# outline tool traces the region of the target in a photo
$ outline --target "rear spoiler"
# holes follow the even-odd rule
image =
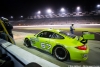
[[[94,34],[91,33],[87,31],[82,31],[82,36],[77,36],[74,38],[84,44],[85,44],[89,41],[87,40],[91,40],[95,39],[95,38]]]
[[[87,31],[82,31],[82,35],[83,39],[90,40],[91,40],[95,39],[95,35],[94,34]]]

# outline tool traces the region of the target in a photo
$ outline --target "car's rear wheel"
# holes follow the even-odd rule
[[[31,43],[29,39],[27,38],[25,38],[24,43],[25,46],[27,47],[31,47]]]
[[[56,46],[58,47],[55,47],[53,53],[56,58],[61,61],[63,61],[67,60],[69,55],[67,54],[69,54],[67,50],[64,48],[60,46]]]

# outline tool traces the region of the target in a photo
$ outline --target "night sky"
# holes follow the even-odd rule
[[[55,11],[53,12],[58,12],[56,11],[60,10],[61,7],[63,7],[67,9],[68,9],[68,10],[73,12],[76,7],[79,6],[84,10],[82,11],[90,11],[95,9],[97,4],[100,4],[100,0],[0,0],[0,16],[7,16],[5,17],[12,16],[18,16],[23,15],[24,16],[35,15],[33,14],[39,10],[41,10],[41,12],[46,12],[44,11],[48,8],[52,8],[51,9]]]

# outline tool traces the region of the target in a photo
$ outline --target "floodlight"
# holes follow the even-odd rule
[[[20,17],[23,18],[23,16]]]
[[[78,12],[80,9],[79,5],[77,8]]]
[[[51,9],[47,9],[47,13],[52,13],[52,10]]]
[[[41,14],[41,11],[38,11],[37,14]]]
[[[98,3],[97,8],[100,8],[100,5]]]
[[[63,8],[61,8],[61,12],[64,12],[66,10]]]
[[[13,19],[13,16],[9,17]]]

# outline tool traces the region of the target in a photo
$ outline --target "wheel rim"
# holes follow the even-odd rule
[[[64,48],[60,47],[56,47],[58,48],[55,48],[55,54],[58,59],[62,60],[66,58],[67,56],[67,54]]]

